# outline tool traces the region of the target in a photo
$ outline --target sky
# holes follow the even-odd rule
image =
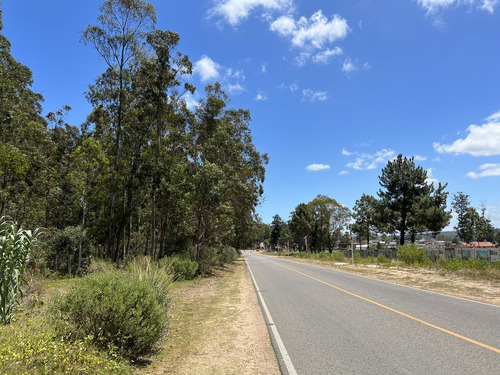
[[[328,195],[351,209],[363,193],[377,195],[382,167],[399,154],[412,158],[428,172],[429,183],[448,183],[449,200],[458,191],[468,194],[474,207],[487,206],[486,214],[496,227],[500,227],[500,15],[500,0],[489,0],[151,0],[157,12],[157,28],[177,32],[180,36],[179,51],[189,56],[195,70],[189,81],[197,87],[197,92],[186,100],[193,106],[203,95],[205,85],[218,80],[231,98],[231,107],[250,109],[253,140],[259,151],[269,154],[263,200],[257,210],[264,222],[271,222],[274,215],[279,214],[285,221],[299,203],[307,203],[319,194]],[[12,55],[33,71],[34,90],[44,95],[43,112],[54,111],[67,104],[73,108],[65,121],[80,126],[92,109],[84,94],[106,66],[95,51],[81,42],[81,32],[90,24],[96,24],[101,0],[72,1],[62,0],[3,0],[0,6],[3,11],[4,35],[12,42]]]

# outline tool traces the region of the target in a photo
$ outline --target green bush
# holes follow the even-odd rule
[[[80,227],[69,226],[61,230],[56,231],[53,235],[50,242],[47,257],[47,266],[53,271],[63,274],[76,274],[78,267],[78,252],[80,237]],[[85,232],[83,233],[82,250],[82,257],[81,272],[85,273],[91,262],[91,246]]]
[[[172,270],[174,274],[174,278],[177,282],[177,280],[189,280],[194,279],[197,274],[199,267],[198,263],[184,256],[177,255],[170,258],[163,258],[160,263],[168,261],[172,263]]]
[[[358,253],[360,252],[354,252],[353,259],[354,259],[354,263],[357,264],[362,263],[362,258],[360,254]]]
[[[345,256],[343,251],[333,251],[332,254],[332,260],[338,262],[344,262],[345,260]]]
[[[489,260],[481,259],[472,259],[464,260],[456,258],[442,264],[441,267],[446,270],[451,271],[455,271],[464,269],[477,270],[484,270],[495,267],[491,265],[495,264],[488,261]]]
[[[35,323],[29,323],[13,330],[0,332],[2,339],[0,343],[0,374],[27,374],[31,373],[45,375],[59,374],[82,375],[93,374],[112,375],[127,374],[131,373],[131,368],[127,361],[115,355],[100,352],[93,347],[89,339],[75,340],[70,342],[62,340],[43,322],[38,321]]]
[[[414,243],[409,245],[405,245],[399,246],[397,253],[397,258],[407,265],[422,264],[426,256],[426,251],[417,247]]]
[[[77,338],[81,339],[90,336],[97,345],[104,348],[116,348],[125,356],[135,358],[149,352],[166,331],[167,323],[167,316],[165,308],[158,300],[159,295],[150,282],[131,278],[119,272],[109,272],[101,274],[93,274],[79,280],[66,295],[55,300],[51,309],[56,325],[67,338]]]
[[[377,258],[377,262],[380,264],[387,264],[391,263],[391,259],[387,257],[383,254],[379,254]]]
[[[133,259],[128,265],[127,269],[134,279],[135,279],[149,283],[152,287],[156,294],[158,302],[166,308],[168,307],[169,299],[168,295],[169,293],[169,289],[173,281],[172,262],[168,261],[159,262],[148,256],[140,256]]]
[[[229,246],[225,246],[219,248],[217,255],[220,264],[225,264],[234,262],[240,255],[240,253],[234,248]]]

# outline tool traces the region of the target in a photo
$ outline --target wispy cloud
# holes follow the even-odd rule
[[[467,176],[473,179],[488,177],[500,176],[500,164],[496,163],[485,163],[487,164],[482,164],[479,168],[480,173],[474,172],[469,172],[468,171]]]
[[[346,73],[350,73],[354,71],[358,70],[358,68],[354,62],[349,58],[346,58],[344,61],[342,68],[342,71]]]
[[[317,63],[328,64],[333,57],[339,55],[343,54],[343,50],[339,47],[336,47],[332,49],[327,49],[316,54],[312,57],[313,62]]]
[[[434,168],[430,168],[428,169],[427,170],[427,178],[425,182],[429,185],[433,184],[434,185],[438,185],[439,181],[434,175]]]
[[[204,55],[197,61],[194,64],[193,74],[198,76],[202,82],[213,81],[219,80],[223,86],[224,89],[231,94],[239,94],[247,90],[244,85],[246,78],[243,71],[224,67],[213,60],[209,56]]]
[[[350,152],[344,148],[343,147],[341,154],[345,156],[349,156],[354,155],[354,152]]]
[[[500,113],[496,112],[485,120],[488,122],[480,126],[476,125],[470,125],[467,129],[468,135],[464,138],[457,139],[451,144],[446,144],[434,143],[435,150],[440,153],[448,153],[456,155],[465,154],[473,156],[489,156],[500,155]]]
[[[414,155],[414,160],[417,161],[423,161],[427,160],[427,157],[425,156],[418,155]]]
[[[435,14],[442,11],[453,7],[457,7],[462,5],[466,5],[474,7],[481,9],[490,13],[494,13],[495,8],[498,4],[498,0],[417,0],[417,2],[420,6],[426,10],[428,14]]]
[[[325,170],[327,170],[331,168],[330,165],[324,164],[309,164],[305,169],[310,172],[315,172]]]
[[[257,101],[267,101],[268,99],[268,95],[267,97],[266,93],[260,92],[255,96],[254,100]]]
[[[339,172],[339,175],[345,175],[349,174],[349,171],[345,170],[343,170]]]
[[[294,6],[293,0],[219,0],[213,8],[209,10],[208,17],[218,17],[223,21],[228,23],[235,28],[241,22],[249,17],[251,13],[258,13],[265,17],[270,17],[271,14],[277,12],[283,14],[291,11]]]
[[[388,161],[394,159],[396,152],[390,149],[384,149],[373,154],[364,153],[360,154],[355,154],[360,156],[357,156],[354,162],[348,163],[346,166],[356,170],[370,170],[375,169],[381,165],[387,164]]]
[[[326,101],[328,98],[328,93],[325,91],[316,91],[309,89],[303,89],[302,92],[302,101],[313,102],[322,101]]]

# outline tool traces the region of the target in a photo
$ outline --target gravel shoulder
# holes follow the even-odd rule
[[[169,336],[158,356],[151,358],[151,364],[145,368],[138,371],[138,374],[201,374],[254,374],[271,375],[280,373],[264,319],[244,259],[240,257],[235,263],[222,270],[217,270],[213,277],[175,284],[172,291],[171,324]]]

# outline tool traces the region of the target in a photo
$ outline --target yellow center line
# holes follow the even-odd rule
[[[311,276],[307,274],[289,267],[276,263],[279,266],[299,274],[323,284],[333,288],[337,290],[375,305],[420,323],[455,337],[464,340],[468,342],[490,350],[500,354],[500,349],[496,348],[461,335],[446,329],[425,321],[400,311],[377,302],[361,296],[336,286],[324,281]]]

